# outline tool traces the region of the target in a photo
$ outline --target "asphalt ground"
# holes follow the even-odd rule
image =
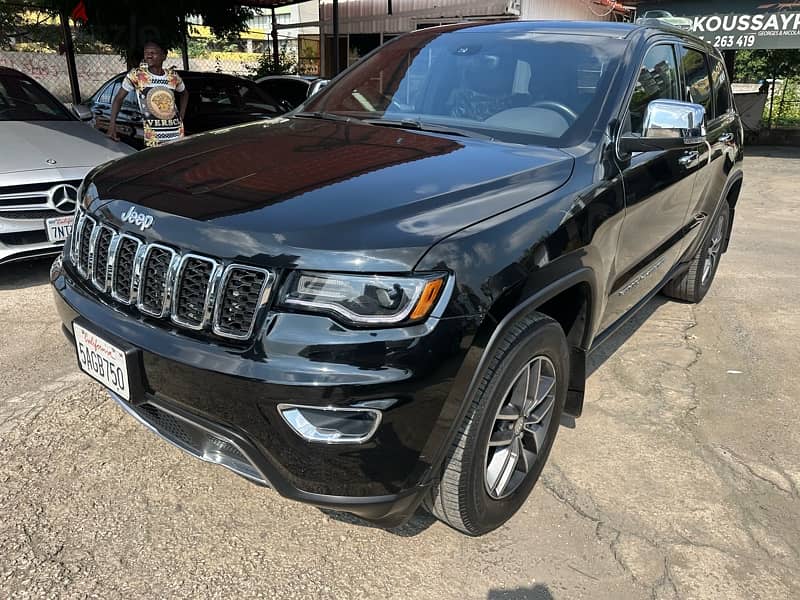
[[[799,244],[800,218],[800,149],[753,149],[749,152],[732,242],[706,300],[696,306],[656,298],[591,358],[585,410],[575,429],[562,428],[543,476],[522,511],[497,532],[469,539],[421,513],[401,529],[381,530],[349,516],[290,502],[223,469],[196,461],[161,441],[123,413],[97,385],[81,374],[52,307],[47,260],[0,267],[0,597],[314,598],[416,598],[545,599],[800,598],[800,377]]]

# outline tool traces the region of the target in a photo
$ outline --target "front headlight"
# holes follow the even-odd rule
[[[283,289],[280,301],[281,305],[334,315],[356,325],[372,325],[408,323],[420,321],[429,315],[441,293],[446,277],[440,274],[421,277],[413,277],[382,275],[352,275],[299,271],[291,274]]]

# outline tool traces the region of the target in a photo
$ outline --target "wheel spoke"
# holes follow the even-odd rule
[[[523,429],[526,434],[533,438],[534,445],[537,453],[541,450],[545,442],[552,414],[551,412],[547,412],[539,422],[526,423]]]
[[[497,420],[516,420],[521,414],[517,407],[512,404],[504,404],[501,408],[497,416]]]
[[[545,417],[550,414],[555,403],[555,395],[551,395],[543,400],[525,420],[525,426],[536,424],[540,424]]]
[[[522,469],[523,473],[528,473],[532,468],[536,458],[536,453],[526,448],[522,439],[520,445],[521,450],[520,457],[518,462]]]
[[[529,387],[526,393],[525,402],[522,413],[527,414],[534,407],[538,394],[538,390],[541,383],[541,378],[542,360],[540,359],[533,362],[528,369],[529,379]]]
[[[503,494],[515,471],[519,457],[521,446],[518,438],[515,438],[510,446],[501,452],[505,452],[504,460],[492,487],[493,490],[498,496]]]
[[[530,373],[528,367],[519,374],[512,387],[508,395],[507,402],[517,408],[519,415],[523,411],[528,391]]]
[[[528,413],[529,415],[533,412],[539,412],[539,407],[550,397],[555,385],[555,377],[541,376],[539,385],[536,394],[536,399]]]
[[[501,429],[493,432],[490,438],[489,445],[491,447],[507,446],[512,443],[514,438],[514,434],[513,430],[509,429]]]

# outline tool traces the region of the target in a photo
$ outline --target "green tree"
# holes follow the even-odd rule
[[[270,44],[259,57],[258,62],[254,69],[251,69],[251,77],[255,79],[269,75],[288,74],[292,74],[297,73],[297,56],[285,46],[279,48],[278,58],[279,60],[278,69],[276,72],[272,52],[272,48]]]
[[[792,124],[797,121],[797,117],[792,109],[794,105],[793,99],[796,92],[796,84],[790,80],[800,76],[800,49],[773,49],[771,50],[747,50],[737,52],[735,73],[737,81],[748,82],[770,81],[770,92],[769,101],[765,108],[764,119],[770,129],[775,121],[780,124]],[[781,91],[776,94],[776,82],[779,78],[784,81]],[[785,103],[787,96],[790,101],[786,111],[787,106]]]
[[[796,77],[800,74],[800,49],[773,49],[771,50],[743,50],[737,52],[735,72],[737,81],[746,82],[756,82],[767,79]]]
[[[34,33],[38,33],[46,26],[47,22],[55,16],[57,12],[52,3],[45,0],[29,0],[24,7],[18,2],[11,2],[7,0],[0,0],[0,49],[7,49],[15,43],[29,39]]]

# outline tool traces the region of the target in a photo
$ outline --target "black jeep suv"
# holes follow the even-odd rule
[[[289,498],[353,513],[390,527],[404,521],[421,505],[454,527],[473,535],[498,527],[521,506],[540,474],[562,419],[581,414],[586,355],[659,290],[682,301],[697,302],[706,294],[728,242],[742,179],[742,131],[721,57],[712,47],[678,30],[605,23],[516,22],[449,26],[412,32],[385,45],[340,75],[330,86],[285,117],[203,134],[111,163],[91,172],[82,184],[80,213],[62,259],[51,269],[56,305],[83,370],[109,388],[115,401],[150,429],[199,458],[218,463]]]

